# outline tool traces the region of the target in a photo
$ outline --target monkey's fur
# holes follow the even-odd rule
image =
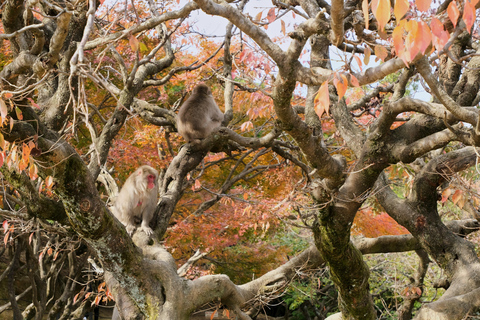
[[[135,226],[136,220],[141,219],[141,227],[146,234],[150,236],[154,231],[148,226],[153,217],[158,199],[158,171],[148,165],[144,165],[139,167],[136,171],[129,176],[125,182],[115,201],[112,211],[119,221],[126,226],[127,232],[131,237],[136,228]]]
[[[224,117],[224,115],[216,104],[210,89],[207,85],[201,83],[194,88],[189,98],[184,102],[180,108],[177,119],[177,128],[180,135],[188,142],[197,142],[207,137],[215,128],[220,127]]]

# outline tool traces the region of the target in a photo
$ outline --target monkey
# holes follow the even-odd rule
[[[153,230],[150,228],[149,224],[153,217],[158,199],[158,171],[148,165],[143,165],[137,169],[127,178],[116,199],[112,208],[112,211],[117,219],[126,227],[127,232],[131,237],[136,228],[135,223],[137,219],[141,219],[141,227],[145,233],[149,236],[153,234]]]
[[[222,122],[224,119],[224,115],[216,104],[211,91],[207,85],[201,83],[194,88],[189,98],[184,102],[180,108],[177,119],[177,128],[180,135],[188,142],[198,142],[208,136],[215,128],[220,127]]]

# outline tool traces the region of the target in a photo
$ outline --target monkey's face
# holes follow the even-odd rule
[[[147,179],[148,183],[147,185],[148,189],[151,189],[155,187],[155,179],[156,179],[155,175],[151,174],[149,175],[148,175]]]

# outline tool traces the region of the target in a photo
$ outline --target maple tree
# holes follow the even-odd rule
[[[479,309],[480,263],[475,250],[475,239],[465,237],[479,228],[478,168],[480,123],[477,106],[480,100],[478,0],[447,1],[439,3],[378,0],[347,1],[279,0],[260,8],[247,1],[135,1],[120,3],[88,1],[40,1],[6,0],[1,2],[0,93],[0,170],[2,177],[3,255],[8,258],[0,280],[6,282],[8,302],[0,311],[11,309],[14,318],[77,319],[100,303],[116,302],[114,317],[126,319],[186,319],[205,304],[221,305],[227,318],[254,319],[268,299],[281,299],[284,292],[293,306],[302,303],[288,285],[299,271],[326,265],[338,293],[338,312],[330,318],[375,319],[377,315],[369,284],[369,270],[363,254],[415,251],[420,259],[419,268],[402,291],[402,305],[396,311],[399,319],[462,319]],[[161,171],[153,239],[138,231],[131,239],[109,210],[120,185],[137,166],[147,164]],[[207,82],[225,116],[224,125],[199,143],[187,144],[176,133],[176,111],[186,95],[199,82]],[[443,271],[445,292],[433,302],[418,307],[425,290],[424,276],[431,260]],[[192,18],[199,11],[226,21],[222,35],[213,39],[195,28]],[[309,230],[310,246],[295,238],[277,240],[288,233],[289,227]],[[429,96],[416,100],[408,89],[421,84]],[[22,293],[15,292],[15,280],[24,276],[31,284]],[[297,281],[311,290],[311,280],[325,275],[316,272]],[[17,301],[31,292],[32,302],[23,309]],[[87,266],[96,271],[85,277],[81,271]]]

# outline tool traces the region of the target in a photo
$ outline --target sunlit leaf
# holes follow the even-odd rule
[[[452,1],[448,6],[447,10],[448,16],[452,23],[453,23],[454,27],[456,27],[460,13],[455,1]]]
[[[8,230],[9,224],[7,220],[4,220],[2,224],[2,226],[5,234]]]
[[[261,21],[262,17],[262,11],[260,11],[255,18],[256,21]]]
[[[408,0],[397,0],[395,1],[394,10],[394,14],[397,21],[398,24],[400,21],[408,11],[409,9],[409,4]]]
[[[389,0],[375,0],[373,1],[372,2],[372,11],[377,20],[379,27],[380,30],[384,30],[386,25],[390,19],[390,11],[391,7],[390,2]]]
[[[426,49],[430,46],[432,39],[432,32],[427,24],[423,21],[419,21],[418,24],[416,40],[417,42],[418,40],[420,52],[425,55]]]
[[[464,8],[463,15],[462,19],[463,19],[467,27],[467,31],[471,34],[473,24],[474,24],[476,17],[476,11],[475,6],[474,4],[467,0],[466,0]]]
[[[47,189],[51,189],[53,185],[53,178],[52,176],[48,176],[45,180],[45,185]]]
[[[330,101],[328,89],[328,81],[324,81],[326,82],[323,82],[318,91],[315,97],[314,102],[314,107],[315,111],[319,118],[321,118],[324,112],[325,113],[329,116],[329,109]]]
[[[368,0],[363,0],[362,3],[362,9],[364,17],[365,23],[365,27],[368,31],[369,27],[369,9]]]
[[[447,43],[449,39],[449,32],[444,29],[444,25],[437,18],[433,17],[430,26],[432,31],[433,37],[433,43],[437,50],[442,50]]]
[[[38,177],[38,170],[36,165],[32,163],[29,168],[29,176],[31,180],[36,180]]]
[[[425,12],[429,10],[430,9],[431,1],[432,0],[415,0],[415,3],[418,10]]]
[[[393,31],[392,36],[393,43],[397,56],[401,56],[404,50],[404,41],[403,37],[404,33],[404,25],[403,21],[398,25],[397,25]]]

